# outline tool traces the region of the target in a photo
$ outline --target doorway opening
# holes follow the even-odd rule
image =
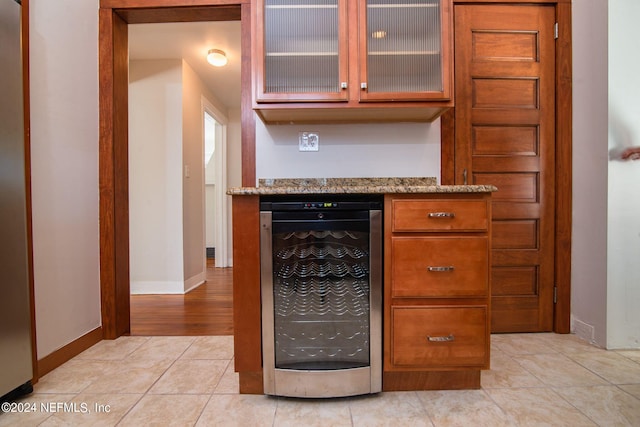
[[[229,134],[233,136],[231,157],[237,156],[237,172],[233,168],[231,185],[239,185],[248,180],[255,180],[255,167],[250,170],[242,169],[241,164],[247,164],[246,158],[254,158],[254,121],[251,117],[247,122],[244,112],[251,111],[250,100],[250,5],[222,2],[204,7],[186,7],[179,2],[164,7],[144,9],[132,7],[125,2],[115,1],[100,9],[100,90],[101,94],[100,113],[101,130],[100,139],[100,204],[102,327],[104,339],[114,339],[121,335],[130,333],[130,285],[129,236],[130,232],[129,213],[128,130],[128,82],[129,78],[128,55],[129,24],[154,23],[191,23],[240,21],[240,29],[237,37],[241,40],[242,54],[237,53],[238,70],[234,73],[241,77],[239,107],[234,112]],[[205,260],[204,231],[201,246],[197,251],[200,263]],[[228,301],[220,301],[232,311],[231,294],[229,290]],[[230,334],[233,327],[229,323],[228,332],[210,333],[220,335]],[[195,115],[197,122],[202,124],[202,113]],[[200,150],[198,164],[204,164]],[[229,288],[231,288],[231,272],[228,273]],[[205,192],[200,188],[198,196]],[[175,335],[186,335],[182,332]],[[206,333],[194,332],[201,335]]]
[[[226,50],[237,56],[238,35],[228,30],[232,26],[239,27],[238,23],[141,24],[129,28],[129,215],[130,219],[131,335],[218,335],[231,332],[231,270],[223,273],[215,269],[230,266],[227,247],[228,241],[226,155],[228,118],[226,112],[236,104],[222,101],[233,97],[233,88],[222,93],[209,85],[211,74],[216,73],[219,80],[229,79],[229,75],[204,67],[193,54],[185,53],[191,46],[215,42],[221,44],[219,33],[225,33]],[[181,41],[172,47],[167,39],[163,44],[163,51],[153,51],[148,42],[158,43],[158,37],[170,37]],[[158,318],[171,319],[170,326],[159,325]],[[206,253],[215,251],[218,255],[209,260]],[[239,104],[240,94],[238,89],[235,102]]]
[[[203,120],[205,183],[204,187],[205,213],[205,245],[207,264],[212,260],[216,268],[230,267],[232,262],[229,257],[228,244],[229,240],[228,233],[229,226],[228,221],[228,197],[226,196],[227,180],[227,119],[209,102],[203,97],[203,110],[202,114]]]

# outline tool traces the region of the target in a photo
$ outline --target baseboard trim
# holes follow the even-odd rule
[[[184,281],[184,292],[185,294],[196,288],[206,282],[206,271],[204,271]]]
[[[130,295],[168,294],[184,294],[185,285],[184,281],[130,281]]]
[[[103,336],[102,327],[98,327],[50,354],[38,360],[38,376],[41,377],[45,375],[69,360],[102,340]]]
[[[418,371],[396,372],[383,372],[383,391],[402,391],[425,390],[448,390],[477,389],[481,389],[481,372],[479,369],[476,370],[442,371]]]

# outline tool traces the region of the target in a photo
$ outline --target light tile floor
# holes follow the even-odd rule
[[[590,345],[570,335],[548,334],[512,334],[492,336],[492,369],[482,373],[482,390],[387,392],[375,395],[335,399],[294,399],[238,394],[237,376],[233,369],[233,338],[229,336],[199,337],[122,337],[114,341],[102,341],[40,379],[32,395],[20,401],[23,413],[0,413],[0,426],[252,426],[466,426],[640,426],[640,351],[606,351]]]

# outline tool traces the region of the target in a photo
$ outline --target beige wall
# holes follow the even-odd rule
[[[184,293],[182,181],[182,131],[183,127],[182,104],[182,60],[171,60],[150,60],[130,61],[129,82],[129,198],[130,289],[132,294],[165,293]]]
[[[130,62],[129,111],[130,229],[131,293],[183,293],[203,283],[206,277],[205,246],[203,136],[203,97],[220,110],[224,109],[188,64],[181,60],[145,60]]]
[[[42,358],[101,325],[99,273],[98,110],[98,0],[30,0],[30,15],[31,155],[35,299],[38,358]]]
[[[242,185],[242,166],[241,135],[241,112],[239,108],[233,108],[228,110],[227,142],[227,187],[238,187]],[[232,217],[231,196],[226,196],[228,209],[227,216],[228,245],[227,250],[228,259],[226,264],[233,267],[232,252],[232,242],[233,238],[232,227]]]
[[[607,0],[579,0],[572,3],[573,27],[573,217],[572,244],[572,329],[584,338],[604,347],[606,342],[607,282],[607,168],[608,164],[607,137]]]
[[[226,109],[215,97],[189,65],[183,60],[182,64],[183,110],[182,114],[183,120],[182,138],[183,146],[183,167],[189,169],[189,176],[183,175],[183,203],[184,269],[185,291],[204,282],[206,274],[204,200],[205,202],[204,181],[204,164],[203,157],[204,151],[203,97],[217,109],[226,116]]]

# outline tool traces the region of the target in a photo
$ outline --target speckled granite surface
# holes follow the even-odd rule
[[[403,193],[453,193],[492,192],[497,191],[497,187],[490,185],[437,185],[437,179],[433,177],[423,178],[318,178],[296,179],[260,179],[258,187],[233,187],[228,189],[227,194],[232,195],[274,195],[297,194],[380,194]]]

